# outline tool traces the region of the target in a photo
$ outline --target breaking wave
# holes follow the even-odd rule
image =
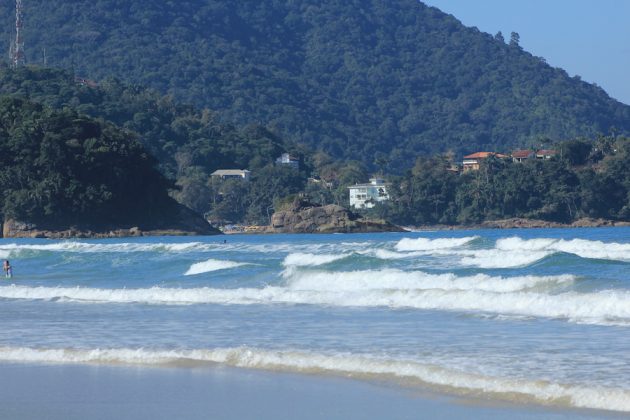
[[[574,254],[583,258],[630,261],[630,243],[608,243],[600,241],[596,241],[580,239],[574,239],[570,240],[545,238],[524,240],[518,237],[499,239],[496,243],[496,248],[503,251],[556,252],[562,252]]]
[[[209,260],[202,262],[192,264],[188,270],[183,274],[187,276],[200,274],[215,271],[237,267],[245,265],[249,265],[246,263],[242,263],[231,261],[218,260],[214,259],[209,259]]]
[[[453,257],[459,265],[477,267],[486,269],[499,268],[511,268],[527,266],[559,252],[569,253],[584,258],[600,259],[630,262],[630,244],[622,243],[609,243],[580,239],[567,240],[544,238],[524,240],[518,237],[505,238],[497,240],[494,247],[489,249],[466,249],[462,247],[477,239],[476,237],[430,239],[422,238],[414,239],[404,238],[395,245],[395,251],[381,248],[373,251],[374,257],[386,260],[404,259],[429,255],[438,256]]]
[[[420,271],[411,272],[392,269],[372,270],[341,272],[315,271],[295,272],[291,271],[285,272],[285,276],[291,289],[327,292],[332,291],[375,291],[379,290],[388,291],[437,290],[476,290],[502,293],[526,290],[543,287],[552,287],[571,284],[576,280],[573,275],[544,276],[494,277],[483,274],[479,274],[472,276],[460,277],[452,273],[438,274],[430,274]]]
[[[403,238],[395,245],[395,249],[399,251],[429,251],[446,249],[460,247],[469,243],[479,238],[479,236],[471,236],[473,237],[451,238],[438,238],[436,239],[420,238],[413,239],[409,238]]]
[[[351,254],[321,254],[299,253],[293,253],[286,256],[282,264],[287,267],[292,266],[292,267],[301,266],[315,266],[327,264],[347,257]]]
[[[482,249],[461,253],[460,264],[468,266],[473,266],[481,268],[511,268],[528,266],[547,257],[554,253],[549,251],[541,251],[541,250],[521,252],[515,251],[509,251],[497,249]]]
[[[98,364],[176,365],[181,363],[220,364],[244,368],[319,374],[348,375],[361,378],[371,378],[376,376],[393,380],[401,380],[408,384],[424,385],[448,392],[467,395],[493,396],[499,399],[517,401],[523,400],[550,405],[556,405],[630,412],[630,390],[615,388],[591,387],[577,384],[563,384],[540,380],[514,379],[478,374],[416,360],[405,360],[345,353],[329,354],[295,350],[269,350],[245,347],[183,350],[111,349],[45,349],[0,347],[0,360],[7,362],[34,363]]]
[[[468,277],[458,277],[452,274],[435,275],[419,272],[405,272],[394,270],[345,272],[304,272],[292,270],[285,274],[285,285],[267,286],[263,288],[171,288],[155,287],[140,289],[115,289],[47,287],[30,287],[14,285],[0,287],[0,298],[9,299],[47,300],[101,303],[138,303],[160,305],[199,304],[257,305],[278,304],[301,304],[346,307],[373,307],[408,308],[426,310],[475,312],[563,319],[575,322],[608,325],[630,325],[630,292],[610,290],[586,293],[557,290],[575,279],[571,276],[528,276],[503,278],[480,275]]]
[[[0,245],[0,252],[7,252],[13,255],[22,251],[72,252],[77,253],[116,253],[139,252],[173,252],[206,251],[216,249],[217,245],[198,242],[176,243],[93,243],[70,241],[65,242],[40,244],[6,244]]]

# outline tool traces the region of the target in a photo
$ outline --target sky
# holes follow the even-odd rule
[[[599,85],[612,97],[630,105],[630,0],[421,0],[425,3],[454,16],[466,26],[476,26],[479,30],[492,34],[501,31],[507,41],[513,31],[519,33],[521,47],[536,56],[544,57],[550,65],[564,69],[572,76],[578,75],[585,81]]]

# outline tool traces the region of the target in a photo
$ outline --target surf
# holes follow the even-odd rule
[[[96,349],[0,347],[0,361],[18,363],[67,364],[120,364],[154,366],[165,366],[219,364],[242,368],[313,374],[340,375],[369,380],[374,378],[400,381],[407,386],[424,386],[444,392],[464,395],[489,396],[507,401],[522,402],[523,400],[540,404],[630,412],[630,391],[626,389],[597,387],[580,384],[567,384],[540,380],[491,376],[465,371],[420,360],[391,358],[366,354],[336,353],[321,353],[297,350],[273,350],[245,347],[198,349],[160,350],[121,348]]]

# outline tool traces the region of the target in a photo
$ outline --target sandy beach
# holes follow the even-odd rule
[[[470,400],[436,394],[413,388],[401,388],[392,384],[367,382],[344,378],[281,373],[222,367],[195,367],[154,368],[126,366],[1,364],[0,369],[0,418],[28,420],[35,419],[61,420],[108,419],[299,419],[414,419],[423,418],[440,419],[463,418],[472,419],[593,419],[598,418],[621,419],[624,415],[590,410],[565,410],[546,407],[509,405],[480,400]]]

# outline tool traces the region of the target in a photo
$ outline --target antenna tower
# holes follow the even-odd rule
[[[24,44],[22,40],[22,29],[23,21],[22,4],[22,0],[16,0],[16,4],[15,39],[11,48],[11,63],[14,69],[24,64],[25,60],[24,49]]]

